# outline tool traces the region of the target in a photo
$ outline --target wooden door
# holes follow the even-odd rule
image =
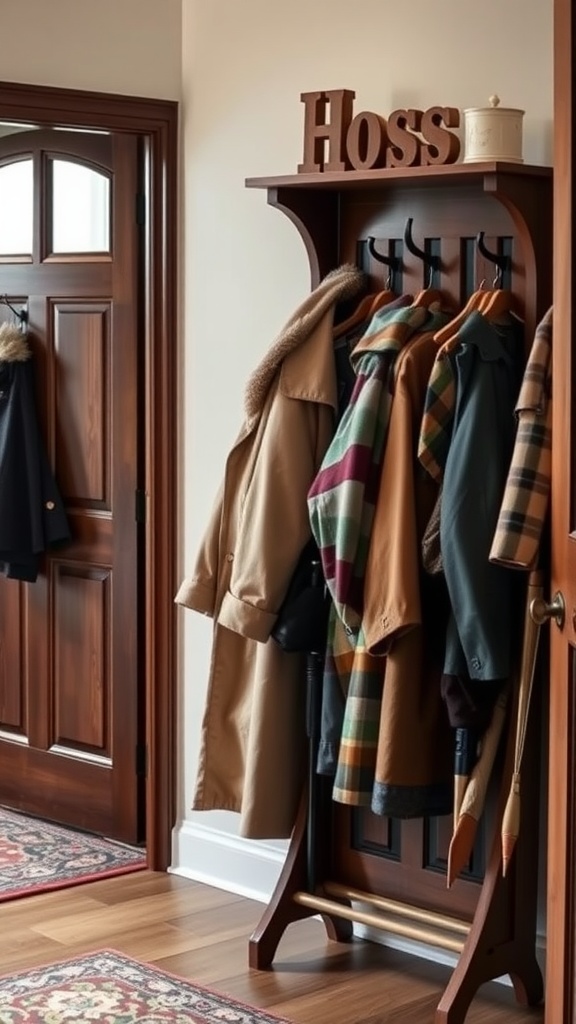
[[[575,41],[575,16],[571,0],[555,0],[554,225],[553,437],[552,450],[552,556],[549,600],[558,592],[563,595],[567,612],[563,628],[553,619],[550,626],[550,721],[546,1024],[572,1024],[576,1019],[575,975],[576,935],[576,539],[575,462],[576,452],[575,415],[576,405],[575,358],[576,301],[574,224],[575,202],[574,123],[574,70],[572,65]]]
[[[15,308],[27,309],[40,422],[48,457],[68,512],[72,540],[42,558],[37,582],[26,583],[0,578],[0,803],[131,843],[143,835],[141,778],[137,772],[140,735],[138,632],[142,595],[138,585],[139,541],[135,512],[139,470],[138,311],[137,140],[132,136],[40,130],[14,134],[0,141],[0,199],[4,212],[4,233],[0,223],[0,290]],[[0,305],[0,317],[10,319],[10,310]]]

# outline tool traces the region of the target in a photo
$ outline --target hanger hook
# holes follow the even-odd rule
[[[367,239],[368,252],[373,259],[386,265],[389,269],[386,287],[390,289],[392,282],[392,276],[400,270],[400,258],[392,256],[387,256],[377,251],[375,245],[375,238],[370,235]]]
[[[413,217],[409,217],[406,222],[404,236],[404,242],[409,251],[426,265],[429,270],[428,287],[431,287],[433,281],[434,273],[440,269],[440,257],[418,247],[414,241],[412,234]]]
[[[504,271],[509,268],[509,257],[504,254],[491,252],[486,246],[484,241],[485,231],[480,231],[476,238],[477,245],[480,252],[486,259],[497,267],[496,275],[493,281],[493,288],[502,287]]]

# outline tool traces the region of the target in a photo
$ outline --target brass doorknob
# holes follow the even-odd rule
[[[558,627],[562,630],[565,619],[565,602],[562,593],[558,591],[555,594],[551,602],[547,602],[542,598],[535,598],[531,601],[529,610],[532,618],[535,623],[540,626],[550,619],[554,619]]]

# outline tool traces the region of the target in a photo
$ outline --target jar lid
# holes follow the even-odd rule
[[[500,98],[495,93],[489,97],[489,107],[482,107],[468,108],[464,109],[464,114],[485,112],[493,114],[498,113],[506,114],[510,113],[523,115],[525,111],[518,108],[503,108],[499,106],[500,102]]]

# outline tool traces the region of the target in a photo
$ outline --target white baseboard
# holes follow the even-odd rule
[[[173,836],[173,861],[169,872],[218,888],[262,902],[269,902],[284,862],[285,853],[265,842],[244,839],[185,819],[175,830]]]
[[[171,873],[265,903],[270,899],[284,861],[285,852],[265,842],[247,840],[185,819],[175,830],[173,837],[173,866],[169,869]],[[457,955],[438,948],[406,940],[377,929],[355,924],[354,931],[358,936],[391,948],[397,949],[419,957],[453,967],[457,961]],[[545,937],[540,933],[537,938],[537,958],[542,961],[545,954]],[[497,979],[505,984],[510,984],[509,978]]]

